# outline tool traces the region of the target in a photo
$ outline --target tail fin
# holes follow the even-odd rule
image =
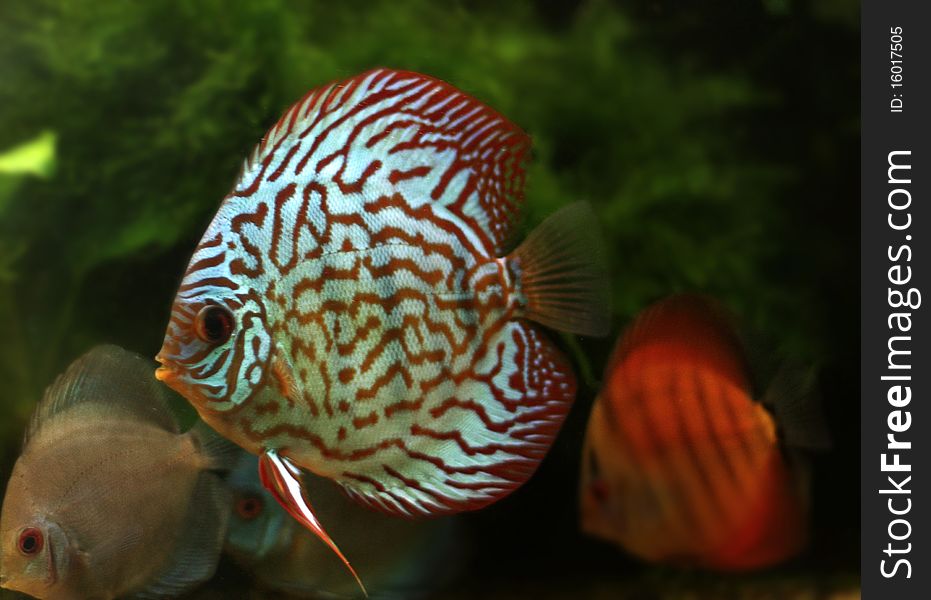
[[[214,473],[201,472],[191,498],[191,503],[184,521],[179,523],[177,539],[169,563],[145,589],[135,594],[132,598],[156,598],[179,597],[211,578],[215,573],[226,536],[229,521],[231,500],[229,490]]]
[[[224,473],[232,471],[235,467],[239,459],[245,451],[223,437],[207,425],[204,421],[198,420],[188,433],[195,441],[197,446],[207,461],[209,470]]]
[[[595,215],[587,203],[573,203],[550,215],[508,258],[519,274],[521,289],[526,298],[525,317],[559,331],[590,336],[605,336],[609,331],[609,288],[604,247]]]
[[[821,400],[817,390],[815,369],[803,370],[797,366],[783,364],[774,377],[763,399],[764,404],[772,407],[777,422],[783,434],[786,445],[792,448],[800,448],[818,450],[826,450],[831,448],[831,439],[821,407]]]

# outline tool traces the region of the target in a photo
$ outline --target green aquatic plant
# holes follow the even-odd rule
[[[56,135],[50,131],[45,131],[21,144],[0,153],[0,220],[4,219],[5,215],[14,201],[22,201],[22,194],[16,193],[30,179],[49,179],[54,173],[56,161]],[[0,314],[3,320],[4,344],[0,345],[0,363],[4,364],[6,376],[12,376],[15,384],[17,375],[22,376],[27,369],[26,358],[17,351],[17,342],[23,338],[23,332],[13,307],[12,287],[16,277],[16,264],[26,251],[27,241],[12,234],[0,239]],[[23,421],[31,408],[23,403],[10,403],[11,412],[0,422],[0,440],[6,441],[19,435]],[[6,465],[8,443],[0,444],[0,460]],[[4,404],[4,413],[8,407]]]
[[[28,178],[48,179],[54,173],[56,135],[47,130],[36,137],[0,154],[0,219],[4,215],[10,203],[16,196],[17,189]],[[11,281],[14,277],[13,266],[24,250],[22,243],[12,239],[3,239],[0,248],[0,284]]]

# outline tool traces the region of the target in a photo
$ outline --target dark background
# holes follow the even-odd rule
[[[113,342],[151,357],[160,345],[172,297],[191,252],[251,147],[287,106],[312,87],[380,65],[421,71],[448,81],[500,110],[535,139],[525,217],[527,229],[566,201],[587,200],[595,206],[611,249],[615,336],[646,305],[672,292],[699,291],[719,297],[762,342],[768,356],[815,366],[834,443],[832,451],[814,457],[813,544],[809,553],[780,569],[738,578],[644,566],[609,545],[586,539],[576,531],[577,465],[587,414],[614,336],[606,340],[565,340],[587,381],[555,447],[535,477],[513,496],[467,519],[476,549],[466,589],[510,595],[612,594],[615,584],[630,597],[737,597],[746,585],[781,598],[855,585],[859,570],[859,299],[858,272],[859,8],[856,2],[752,1],[511,2],[301,2],[288,0],[124,3],[91,1],[5,0],[0,9],[0,154],[48,131],[55,139],[53,160],[30,176],[0,171],[0,480],[7,481],[27,417],[51,378],[96,342]],[[242,577],[226,567],[221,579]]]

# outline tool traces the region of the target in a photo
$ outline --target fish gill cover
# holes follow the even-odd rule
[[[829,383],[839,384],[827,400],[829,414],[841,415],[846,377],[855,364],[856,335],[845,327],[857,303],[838,304],[856,284],[853,243],[830,213],[857,192],[842,179],[855,171],[856,103],[840,101],[856,90],[857,61],[837,65],[846,50],[855,55],[857,12],[855,3],[712,3],[700,10],[669,1],[530,3],[395,1],[334,3],[285,0],[121,3],[90,0],[5,0],[0,10],[0,155],[51,131],[57,141],[54,172],[0,176],[0,283],[0,479],[6,481],[29,413],[44,387],[71,359],[98,342],[112,342],[153,355],[160,343],[173,292],[197,241],[253,145],[287,106],[313,87],[381,65],[423,72],[452,83],[505,115],[533,138],[523,233],[567,201],[591,202],[610,245],[615,332],[641,308],[667,293],[697,289],[716,296],[800,362],[823,362]],[[592,387],[610,350],[611,339],[570,343]],[[580,437],[585,418],[569,419],[566,435]],[[595,389],[580,392],[578,414],[586,413]],[[856,438],[855,416],[850,421],[837,445]],[[804,49],[817,39],[829,49],[816,56]],[[844,479],[837,495],[855,489]]]

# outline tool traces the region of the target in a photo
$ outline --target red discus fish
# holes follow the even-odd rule
[[[208,424],[260,457],[263,482],[290,513],[331,545],[303,492],[299,466],[339,483],[350,498],[399,516],[436,515],[480,508],[510,493],[530,477],[551,444],[576,393],[571,365],[536,323],[579,334],[600,334],[606,330],[605,280],[596,241],[597,224],[583,204],[572,205],[546,221],[512,252],[505,251],[522,201],[527,135],[500,115],[446,83],[416,73],[379,69],[314,90],[289,109],[258,145],[194,253],[173,305],[157,377],[187,397]]]
[[[752,569],[777,563],[799,552],[806,542],[808,501],[806,471],[788,460],[780,443],[781,433],[773,416],[752,395],[745,354],[728,319],[717,305],[702,297],[683,295],[663,300],[640,315],[621,339],[606,370],[604,387],[594,406],[586,433],[581,490],[581,523],[585,532],[618,543],[636,556],[653,561],[695,565],[724,570]],[[818,432],[816,415],[802,390],[786,383],[779,376],[764,399],[773,402],[788,441],[814,447],[823,445],[823,433]]]

